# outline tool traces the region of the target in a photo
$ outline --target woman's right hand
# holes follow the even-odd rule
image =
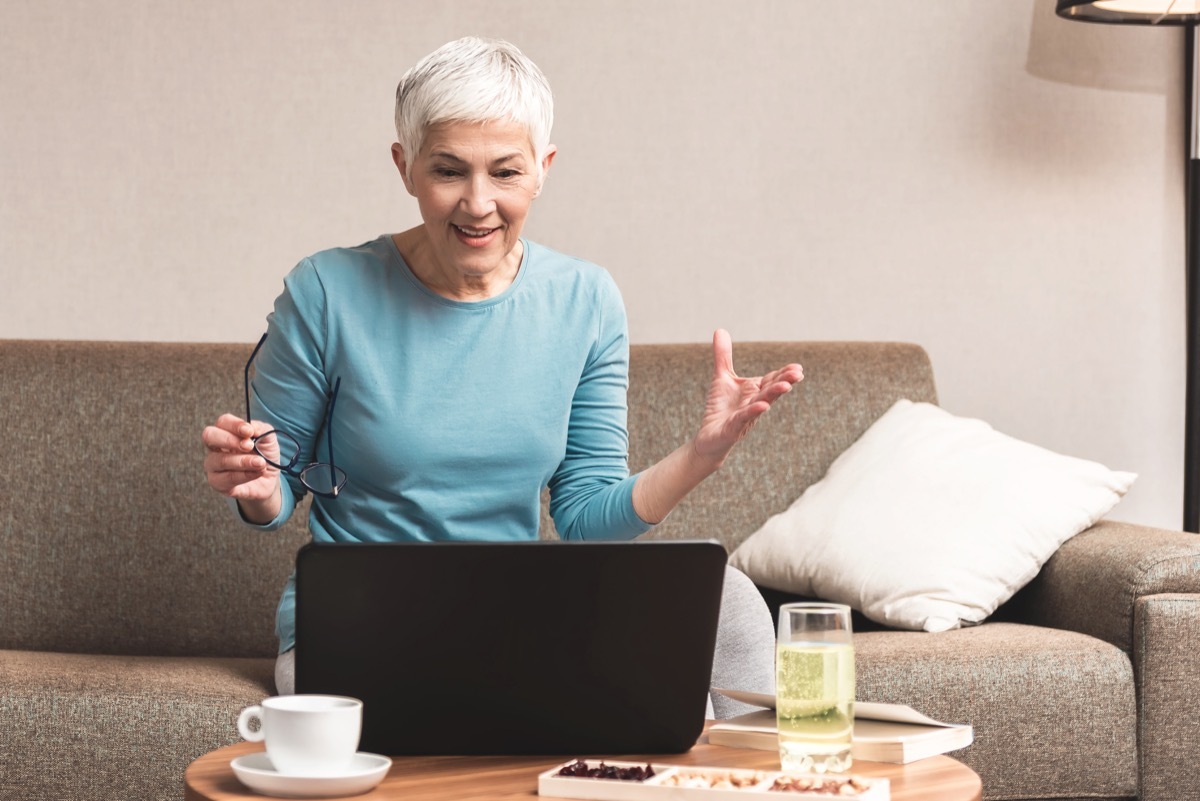
[[[236,500],[247,520],[260,524],[274,520],[281,507],[279,470],[268,464],[254,449],[253,438],[270,430],[268,425],[260,421],[248,422],[232,414],[222,414],[214,424],[204,428],[201,438],[207,450],[204,466],[208,483],[221,494]]]

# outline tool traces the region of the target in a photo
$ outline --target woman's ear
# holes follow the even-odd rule
[[[398,143],[394,143],[391,147],[392,158],[403,180],[409,194],[415,196],[415,188],[409,175],[408,164],[402,146]]]
[[[541,174],[539,182],[534,194],[535,198],[540,194],[551,165],[557,152],[557,147],[551,144],[547,146],[541,161]]]

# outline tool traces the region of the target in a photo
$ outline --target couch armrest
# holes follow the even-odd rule
[[[1200,673],[1200,594],[1162,594],[1139,598],[1136,604],[1133,662],[1138,683],[1138,725],[1140,797],[1143,801],[1179,801],[1200,799],[1200,779],[1193,768],[1200,759],[1200,732],[1190,711],[1200,706],[1200,686],[1195,679]]]
[[[1128,653],[1133,650],[1136,601],[1141,597],[1164,594],[1200,594],[1200,535],[1119,522],[1103,520],[1094,526],[1070,539],[1046,563],[1037,578],[1013,599],[1012,618],[1022,622],[1085,633],[1115,645]]]
[[[1109,642],[1129,654],[1137,684],[1138,712],[1139,798],[1145,801],[1176,801],[1200,799],[1200,784],[1191,767],[1200,759],[1200,732],[1186,711],[1200,706],[1200,688],[1195,679],[1200,673],[1200,535],[1109,521],[1103,521],[1065,543],[1043,568],[1039,576],[1014,599],[1010,617],[1028,623],[1081,632]]]

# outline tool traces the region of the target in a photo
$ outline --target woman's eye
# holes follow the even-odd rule
[[[446,178],[455,177],[459,175],[458,171],[450,168],[442,167],[436,167],[433,171],[436,176]]]
[[[521,174],[515,170],[502,170],[495,173],[495,177],[502,180],[511,180],[516,178]]]

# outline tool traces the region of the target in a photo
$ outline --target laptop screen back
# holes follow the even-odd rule
[[[727,553],[716,542],[646,541],[642,542],[453,543],[308,545],[297,556],[296,692],[348,695],[364,700],[362,750],[387,754],[562,754],[679,753],[689,749],[702,731]]]

